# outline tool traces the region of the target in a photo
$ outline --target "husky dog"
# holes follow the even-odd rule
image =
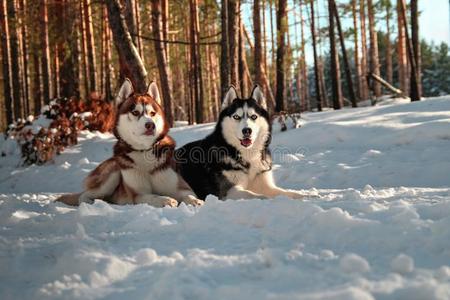
[[[178,170],[200,199],[205,199],[208,194],[212,194],[222,199],[241,199],[274,197],[280,195],[284,195],[294,198],[302,198],[304,195],[297,191],[284,189],[277,187],[273,180],[271,155],[268,147],[271,140],[271,124],[264,96],[259,86],[255,86],[249,99],[242,99],[238,98],[235,88],[230,87],[223,101],[221,112],[217,123],[214,132],[205,138],[188,144],[176,150],[175,154]]]
[[[174,140],[168,135],[169,127],[160,105],[160,96],[156,83],[151,83],[146,94],[135,94],[131,83],[127,78],[121,87],[116,100],[116,120],[114,130],[114,134],[118,140],[114,147],[114,153],[112,157],[102,163],[88,175],[84,183],[85,191],[80,194],[65,195],[57,200],[70,205],[77,205],[83,202],[91,203],[97,198],[115,204],[132,204],[145,203],[156,207],[171,206],[176,206],[181,202],[193,205],[200,205],[204,202],[199,200],[187,184],[174,170],[173,155],[175,144]]]

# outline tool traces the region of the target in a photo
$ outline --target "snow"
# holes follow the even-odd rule
[[[20,167],[20,155],[11,153],[0,160],[0,299],[269,299],[433,299],[437,300],[450,299],[450,110],[450,96],[413,103],[395,102],[385,105],[330,112],[304,114],[301,128],[275,133],[272,145],[274,156],[274,174],[280,186],[303,190],[307,193],[319,192],[322,197],[296,201],[281,197],[272,200],[220,201],[211,195],[204,206],[197,208],[185,206],[159,209],[144,205],[128,206],[112,206],[100,201],[75,208],[52,202],[61,192],[79,192],[84,176],[111,154],[114,138],[109,134],[82,132],[80,143],[56,157],[54,163],[41,166]],[[171,133],[179,145],[203,137],[213,129],[213,123],[172,129]]]

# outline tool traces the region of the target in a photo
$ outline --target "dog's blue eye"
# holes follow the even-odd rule
[[[238,120],[242,119],[241,118],[240,116],[236,114],[237,115],[233,115],[233,119]]]
[[[257,115],[253,115],[249,118],[253,119],[251,120],[255,120],[259,117]]]
[[[131,112],[133,114],[131,115],[138,116],[140,115],[140,112],[136,110]]]

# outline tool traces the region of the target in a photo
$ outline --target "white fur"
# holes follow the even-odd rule
[[[227,142],[244,153],[241,154],[245,155],[250,150],[254,149],[250,154],[251,157],[253,152],[257,152],[263,148],[269,135],[269,125],[265,119],[256,113],[254,109],[245,104],[244,104],[243,108],[239,108],[233,115],[225,117],[222,121],[222,132]],[[244,137],[242,131],[245,128],[250,128],[252,131],[251,137],[252,143],[248,148],[241,145],[241,141]],[[233,117],[235,114],[242,118],[236,121]],[[252,114],[257,116],[256,120],[251,119]]]
[[[267,103],[263,93],[259,85],[256,85],[253,90],[251,96],[251,98],[255,100],[259,105],[265,109],[267,109]]]
[[[161,134],[164,129],[164,120],[161,115],[157,114],[151,116],[154,108],[150,105],[137,104],[134,110],[138,111],[139,115],[135,116],[130,112],[119,116],[117,127],[118,132],[121,138],[135,150],[148,150],[146,151],[133,151],[127,154],[135,163],[133,167],[124,169],[110,173],[105,181],[97,189],[88,189],[79,196],[79,203],[85,202],[91,203],[96,199],[103,199],[114,194],[122,179],[123,184],[133,190],[137,195],[135,199],[116,199],[112,200],[117,204],[132,204],[134,200],[135,203],[145,203],[156,207],[171,206],[177,206],[179,202],[183,202],[193,205],[202,205],[203,201],[199,200],[189,187],[183,187],[179,180],[182,180],[176,172],[170,167],[151,173],[165,162],[166,157],[156,157],[150,149],[154,143],[157,137]],[[133,93],[133,89],[131,81],[127,79],[122,85],[116,98],[116,107],[124,101]],[[153,82],[149,85],[147,93],[156,101],[160,103],[161,99],[156,84]],[[145,124],[149,122],[155,123],[155,130],[153,135],[145,135],[146,129]]]
[[[117,108],[118,104],[119,105],[129,97],[133,92],[133,87],[131,82],[127,77],[124,82],[120,88],[115,102]]]
[[[161,105],[161,99],[160,95],[159,90],[156,83],[152,81],[148,87],[147,92],[157,103]]]
[[[226,141],[235,148],[239,150],[244,161],[248,162],[250,166],[248,173],[236,170],[229,170],[222,173],[230,182],[235,184],[227,193],[226,198],[233,199],[242,199],[259,198],[261,199],[283,195],[296,199],[300,199],[304,197],[302,193],[292,190],[288,190],[277,187],[273,179],[273,175],[269,165],[262,158],[262,152],[269,137],[269,125],[266,119],[257,114],[254,109],[245,104],[232,115],[225,117],[222,121],[222,133]],[[253,91],[251,97],[266,110],[266,101],[260,87],[256,86]],[[244,138],[241,130],[249,127],[252,131],[251,137],[252,143],[248,148],[241,145],[241,140]],[[234,89],[230,88],[224,100],[222,110],[232,103],[236,94]],[[233,118],[236,113],[240,117],[239,121]],[[251,115],[257,115],[256,119],[252,121]],[[234,163],[232,160],[227,163]]]
[[[150,114],[152,110],[151,106],[148,105],[144,108],[142,104],[138,104],[135,109],[141,112],[145,110],[144,114],[139,117],[134,116],[131,112],[119,116],[117,128],[120,137],[136,150],[145,150],[150,148],[153,144],[158,136],[160,135],[164,128],[164,121],[161,115],[157,114],[152,117]],[[155,123],[155,131],[153,135],[149,136],[145,134],[146,129],[145,124],[149,122]]]
[[[222,110],[231,105],[233,101],[234,101],[237,97],[238,99],[236,90],[232,85],[228,90],[223,100],[222,105]]]

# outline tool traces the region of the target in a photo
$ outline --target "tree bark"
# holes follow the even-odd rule
[[[89,68],[89,84],[90,92],[97,90],[97,75],[96,62],[96,58],[93,28],[92,17],[91,0],[83,0],[84,19],[85,25],[86,37],[87,53],[87,57]],[[111,1],[106,1],[109,2]]]
[[[275,109],[276,112],[280,112],[285,110],[285,104],[284,106],[285,98],[285,65],[286,43],[286,36],[288,27],[287,14],[287,0],[278,0],[277,21],[276,19],[277,27],[277,45],[276,68],[276,93],[275,100],[276,104]]]
[[[369,96],[368,91],[368,87],[366,77],[368,74],[368,69],[367,64],[368,66],[367,58],[368,54],[367,47],[366,21],[366,13],[365,4],[366,0],[360,0],[360,19],[361,41],[361,46],[362,44],[361,53],[361,75],[360,80],[362,93],[361,98],[366,100]]]
[[[254,40],[254,70],[255,74],[254,79],[255,83],[261,84],[262,80],[262,66],[263,62],[262,55],[262,49],[261,26],[261,19],[260,4],[260,0],[254,0],[253,9],[253,18]]]
[[[221,0],[221,34],[220,67],[220,73],[221,95],[221,101],[222,101],[229,87],[230,83],[230,73],[229,66],[230,68],[229,59],[229,49],[228,36],[229,38],[228,29],[228,0]]]
[[[10,41],[10,51],[11,73],[11,77],[12,95],[14,106],[14,115],[15,119],[23,118],[22,107],[21,79],[20,72],[20,63],[19,59],[20,55],[19,48],[18,28],[17,23],[17,15],[16,0],[8,0],[7,10],[8,14],[9,24],[8,22]]]
[[[410,4],[411,16],[411,29],[412,27],[411,33],[412,37],[411,37],[415,63],[416,72],[416,76],[418,99],[420,99],[422,95],[421,70],[421,54],[419,34],[419,19],[418,4],[418,0],[411,0]]]
[[[29,100],[30,83],[29,70],[29,63],[28,45],[29,41],[28,28],[26,23],[27,21],[28,12],[27,8],[27,4],[26,0],[19,0],[19,8],[21,16],[21,50],[22,54],[21,58],[22,58],[21,64],[22,68],[22,90],[24,107],[24,115],[26,116],[30,113]]]
[[[357,101],[355,93],[353,87],[353,82],[351,73],[350,66],[345,44],[344,33],[342,29],[339,13],[336,4],[334,0],[330,0],[332,1],[333,9],[334,17],[335,15],[338,31],[339,37],[342,53],[343,59],[346,78],[349,96],[352,104],[352,107],[357,107]]]
[[[146,78],[147,73],[137,50],[133,43],[123,16],[121,10],[120,0],[108,0],[106,2],[108,10],[108,16],[109,22],[113,35],[113,39],[122,63],[124,64],[124,75],[132,81],[136,92],[141,93],[145,93],[147,89]]]
[[[352,6],[352,11],[354,35],[354,56],[356,75],[357,96],[359,99],[363,98],[362,83],[363,76],[362,75],[361,66],[360,55],[359,39],[358,34],[359,36],[358,25],[358,21],[356,5],[356,0],[352,0],[351,4]]]
[[[391,14],[391,9],[392,9],[390,0],[386,2],[386,55],[386,81],[392,84],[393,82],[393,74],[392,55],[391,32],[391,26],[390,22]]]
[[[155,40],[154,43],[155,53],[156,55],[163,98],[164,109],[167,120],[171,127],[173,124],[173,110],[172,101],[171,84],[171,80],[168,67],[166,61],[166,59],[162,42]],[[161,21],[161,4],[160,0],[151,0],[152,16],[152,25],[153,35],[155,39],[162,40],[162,31],[160,27]]]
[[[420,93],[417,75],[418,74],[413,46],[413,45],[409,36],[407,25],[406,5],[404,0],[401,0],[401,9],[402,17],[404,25],[406,42],[408,53],[408,57],[411,68],[410,94],[411,101],[420,101]]]
[[[229,36],[228,40],[229,46],[229,54],[230,76],[230,82],[237,87],[239,83],[239,32],[240,34],[239,25],[239,0],[228,0],[228,32]]]
[[[6,119],[7,125],[11,124],[14,121],[12,105],[13,102],[11,90],[11,75],[10,66],[9,39],[9,31],[7,19],[8,19],[6,4],[7,0],[0,0],[0,20],[1,40],[2,62],[3,80],[3,84],[5,107]]]
[[[398,68],[398,74],[399,86],[401,90],[408,94],[409,89],[408,86],[408,63],[406,51],[405,29],[404,22],[402,17],[401,2],[403,0],[397,0],[397,23],[398,37],[397,46]]]
[[[333,0],[328,0],[329,31],[330,51],[330,57],[331,65],[330,63],[331,71],[332,93],[333,109],[342,109],[343,103],[341,85],[340,71],[339,64],[339,57],[336,48],[335,24],[334,19],[334,4]]]
[[[315,85],[316,98],[317,106],[318,111],[322,111],[322,103],[323,99],[320,81],[319,66],[319,61],[317,52],[316,35],[315,20],[314,5],[314,1],[310,1],[310,23],[313,51],[314,63]]]
[[[191,56],[191,64],[194,88],[193,89],[194,95],[195,107],[196,123],[203,123],[204,117],[204,94],[202,76],[201,58],[199,44],[199,30],[198,7],[198,0],[190,0],[190,26]]]
[[[367,1],[368,10],[369,24],[370,46],[370,69],[371,73],[376,74],[374,75],[380,76],[378,42],[377,32],[375,26],[375,17],[374,6],[372,0]],[[377,82],[373,82],[373,89],[374,93],[377,98],[381,96],[381,85]]]
[[[304,111],[310,111],[309,90],[308,69],[306,61],[306,57],[305,48],[306,43],[304,29],[305,25],[305,21],[302,6],[305,4],[301,1],[299,7],[300,7],[301,35],[301,63],[302,85],[302,99],[303,107],[302,107]]]
[[[78,57],[79,55],[77,41],[78,32],[77,23],[77,8],[75,3],[71,3],[66,0],[57,0],[59,14],[60,18],[61,30],[60,42],[58,46],[58,51],[60,64],[59,77],[59,88],[61,96],[69,97],[74,96],[78,98],[80,96],[78,71]]]

